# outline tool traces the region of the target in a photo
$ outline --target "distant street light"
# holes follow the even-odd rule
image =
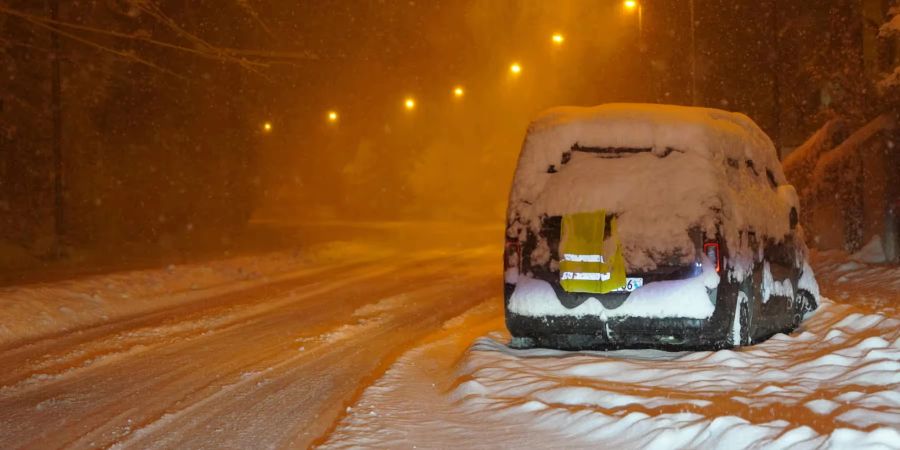
[[[269,133],[272,131],[273,127],[271,122],[267,121],[263,123],[262,128],[263,132],[265,133]]]
[[[457,98],[461,98],[465,95],[464,89],[462,86],[458,86],[453,89],[453,96]]]
[[[637,23],[638,27],[637,44],[639,67],[643,72],[645,69],[645,56],[644,54],[646,50],[643,35],[643,8],[642,4],[635,0],[625,0],[623,3],[625,10],[630,13],[636,10],[637,14]],[[648,78],[653,74],[648,70],[640,76],[648,93],[652,85],[652,80]]]
[[[689,6],[690,12],[690,42],[691,64],[691,86],[692,106],[698,106],[698,98],[696,84],[696,56],[695,33],[696,24],[695,19],[694,0],[690,0]]]
[[[416,103],[414,99],[410,97],[407,97],[404,102],[404,106],[406,110],[410,111],[414,109],[416,105]]]
[[[512,63],[510,67],[510,72],[515,75],[517,75],[520,73],[522,69],[519,63]]]
[[[642,5],[638,1],[634,0],[626,0],[623,4],[624,8],[629,11],[637,10],[638,16],[638,20],[639,36],[642,40],[643,27],[642,26]]]
[[[565,40],[563,35],[559,33],[554,33],[551,37],[552,42],[557,46],[561,45],[564,41]]]
[[[333,110],[332,110],[327,113],[327,120],[331,123],[335,123],[338,121],[339,117],[337,112]]]

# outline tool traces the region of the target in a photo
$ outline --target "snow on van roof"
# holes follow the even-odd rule
[[[590,107],[558,107],[547,110],[534,119],[529,127],[522,155],[551,164],[559,162],[560,156],[576,143],[584,147],[592,147],[673,149],[707,154],[714,157],[724,155],[738,159],[751,159],[766,166],[776,166],[777,156],[772,140],[746,115],[716,109],[673,105],[614,103]]]
[[[752,229],[763,236],[782,237],[788,232],[788,210],[798,203],[786,181],[771,140],[745,115],[707,108],[644,104],[608,104],[595,107],[560,107],[551,109],[538,116],[529,127],[515,173],[509,206],[510,236],[522,236],[524,225],[536,233],[542,217],[601,210],[619,215],[619,232],[629,267],[653,267],[654,254],[679,248],[686,257],[693,257],[693,244],[686,231],[695,226],[710,236],[720,233],[729,240],[737,241],[741,230]],[[645,149],[640,152],[605,155],[591,149]],[[587,151],[573,151],[576,144]]]

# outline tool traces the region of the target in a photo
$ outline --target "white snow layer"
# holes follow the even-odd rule
[[[791,207],[799,208],[796,195],[787,183],[771,140],[745,115],[712,109],[661,105],[629,104],[608,104],[590,108],[572,107],[554,108],[543,113],[530,125],[519,159],[510,196],[508,236],[524,239],[524,226],[537,233],[542,216],[601,210],[618,214],[618,231],[629,270],[652,269],[655,265],[653,255],[680,249],[685,262],[693,261],[695,249],[686,231],[695,225],[710,236],[715,235],[716,215],[723,219],[722,235],[730,243],[732,267],[738,267],[733,276],[740,280],[748,272],[754,255],[746,242],[741,242],[739,230],[753,230],[759,235],[780,239],[789,232],[789,212]],[[561,164],[563,155],[575,144],[585,147],[651,148],[652,152],[627,154],[619,158],[602,158],[590,153],[573,152],[567,164]],[[780,187],[775,190],[769,183],[767,169]],[[554,166],[556,173],[548,173],[549,166]]]
[[[767,260],[763,265],[763,273],[761,287],[761,297],[763,303],[767,303],[771,296],[775,296],[786,297],[792,299],[794,298],[794,291],[790,279],[775,280],[771,271],[769,262]]]
[[[305,253],[279,252],[264,256],[243,256],[209,262],[180,265],[170,265],[164,269],[137,270],[90,276],[61,281],[20,286],[0,287],[0,345],[29,340],[45,334],[76,330],[83,327],[112,322],[123,317],[147,314],[169,307],[239,290],[262,285],[297,276],[307,271],[311,273],[323,270],[323,264],[333,264],[336,257],[354,257],[364,260],[384,253],[384,249],[344,242],[333,242],[310,248]]]
[[[883,244],[880,235],[875,235],[869,242],[858,251],[851,256],[852,260],[867,263],[884,263],[886,260]]]
[[[684,318],[705,319],[712,315],[715,308],[707,291],[718,287],[719,275],[715,272],[714,265],[705,260],[701,274],[696,277],[680,280],[650,282],[632,292],[620,306],[614,309],[606,309],[599,300],[592,297],[575,308],[569,309],[562,305],[550,284],[545,281],[524,276],[520,276],[509,302],[509,310],[517,314],[534,317],[557,316],[596,316],[602,318],[640,317],[655,318]]]
[[[459,358],[466,340],[455,337],[437,338],[401,357],[380,380],[369,387],[332,434],[325,448],[476,448],[521,447],[529,448],[770,449],[900,449],[900,321],[895,313],[822,299],[819,309],[805,320],[798,331],[790,335],[779,334],[755,346],[712,352],[666,352],[651,350],[629,350],[605,352],[565,352],[542,349],[514,350],[505,345],[510,337],[499,330],[479,339]],[[827,279],[840,272],[850,276],[870,269],[855,262],[853,270],[837,264],[822,273]],[[900,284],[881,292],[890,305],[900,301]],[[458,330],[476,330],[487,326],[469,318],[456,324]],[[486,327],[503,328],[501,319]],[[868,284],[859,284],[855,290],[864,290]]]
[[[804,260],[803,264],[802,273],[800,278],[798,281],[798,289],[807,291],[812,295],[817,304],[821,302],[821,296],[819,286],[813,270],[808,261]]]

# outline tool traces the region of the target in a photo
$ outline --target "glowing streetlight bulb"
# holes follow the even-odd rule
[[[459,98],[463,97],[465,93],[463,87],[459,86],[458,86],[454,88],[453,93],[454,97]]]
[[[554,33],[551,37],[552,42],[557,45],[561,45],[564,41],[565,40],[563,35],[559,33]]]
[[[271,122],[266,121],[266,122],[263,123],[262,128],[264,132],[268,133],[272,131],[273,127]]]
[[[327,120],[332,123],[336,123],[337,122],[339,117],[337,112],[333,110],[332,110],[327,113]]]
[[[635,9],[638,5],[638,2],[635,0],[627,0],[625,1],[624,2],[624,7],[627,9],[631,10]]]
[[[519,74],[521,71],[522,70],[520,65],[517,63],[513,63],[510,67],[510,72],[514,74]]]
[[[416,103],[414,99],[410,97],[405,99],[404,104],[405,109],[410,111],[414,109],[416,105]]]

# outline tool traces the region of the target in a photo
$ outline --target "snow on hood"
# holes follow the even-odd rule
[[[789,233],[788,215],[791,207],[797,207],[796,193],[788,186],[771,140],[746,115],[705,108],[643,104],[608,104],[595,107],[558,107],[542,113],[530,124],[521,153],[510,196],[508,215],[510,237],[524,237],[524,226],[537,232],[542,217],[602,209],[618,215],[619,232],[629,270],[655,267],[653,255],[680,249],[687,259],[694,258],[694,245],[686,232],[694,226],[714,237],[717,230],[729,241],[735,258],[740,230],[751,229],[762,235],[780,238]],[[651,152],[631,153],[618,158],[604,158],[587,152],[571,152],[563,159],[576,143],[581,147],[651,149]],[[767,168],[778,187],[773,189],[768,179]],[[742,255],[743,259],[753,259],[747,248]],[[750,160],[755,169],[746,167]]]

